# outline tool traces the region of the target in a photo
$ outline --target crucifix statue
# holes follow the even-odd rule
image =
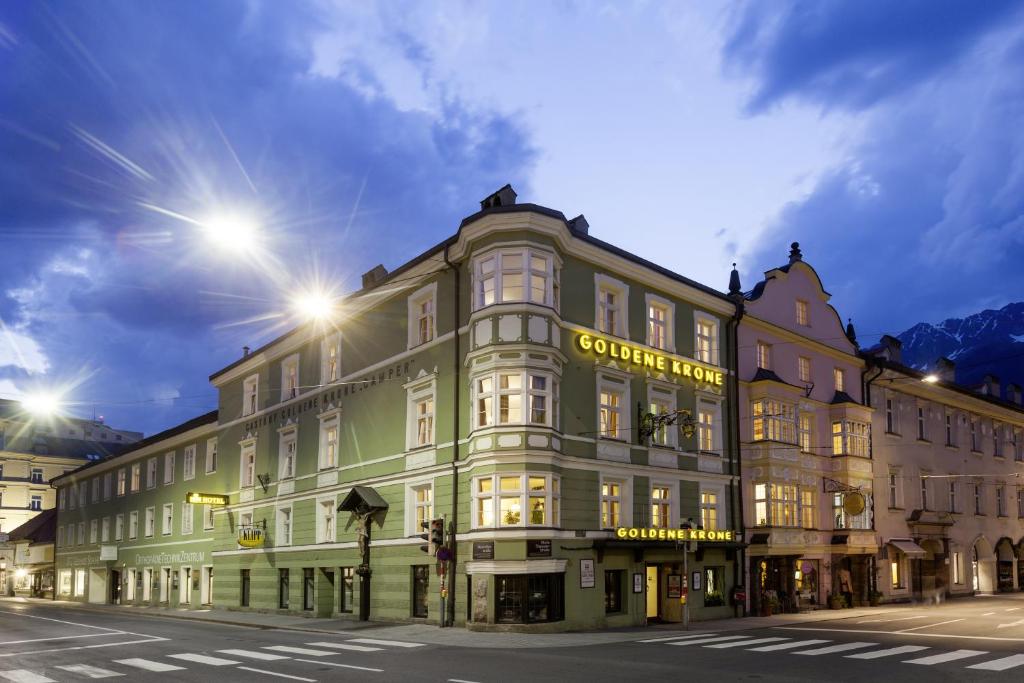
[[[371,487],[355,486],[338,507],[338,511],[349,511],[351,515],[346,526],[346,531],[355,524],[356,540],[360,555],[360,564],[356,571],[360,578],[359,620],[368,621],[370,617],[370,591],[372,571],[370,565],[371,534],[372,522],[376,521],[379,527],[383,527],[384,519],[388,509],[388,503]]]

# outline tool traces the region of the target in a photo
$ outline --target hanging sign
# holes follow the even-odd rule
[[[850,516],[856,516],[862,513],[866,506],[865,497],[860,493],[855,491],[843,494],[843,509],[846,514]]]
[[[237,539],[237,544],[245,548],[259,548],[264,546],[265,534],[262,528],[254,526],[242,526],[238,528]]]

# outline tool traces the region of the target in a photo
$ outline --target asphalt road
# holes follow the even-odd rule
[[[39,683],[115,678],[125,681],[268,681],[439,681],[457,683],[493,683],[509,681],[677,681],[681,679],[723,681],[857,681],[872,677],[913,681],[1024,681],[1024,593],[1020,595],[957,601],[937,607],[881,610],[875,615],[843,619],[841,611],[831,620],[767,628],[685,632],[656,629],[622,634],[624,642],[574,647],[516,648],[457,647],[388,639],[373,629],[328,635],[302,632],[258,629],[41,604],[0,603],[0,682]]]

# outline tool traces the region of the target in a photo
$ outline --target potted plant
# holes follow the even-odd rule
[[[828,605],[830,609],[836,610],[845,608],[847,605],[845,596],[838,594],[829,594],[828,599]]]
[[[882,602],[883,595],[880,591],[876,590],[872,590],[869,594],[869,604],[872,606],[877,606]]]
[[[762,594],[761,607],[761,616],[770,616],[778,610],[779,602],[776,591],[772,590],[767,590]]]

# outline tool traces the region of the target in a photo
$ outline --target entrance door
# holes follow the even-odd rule
[[[190,605],[191,587],[191,567],[184,567],[180,569],[181,574],[180,587],[179,604],[184,605]]]
[[[212,604],[213,600],[213,566],[202,567],[201,601],[201,603],[205,605]]]
[[[169,602],[169,593],[171,585],[171,569],[167,567],[161,568],[160,597],[160,602]]]
[[[657,619],[659,616],[659,599],[660,593],[658,589],[659,577],[659,571],[657,566],[646,566],[646,617],[649,619]]]
[[[149,602],[151,598],[152,580],[152,568],[145,568],[143,572],[142,599],[145,602]]]
[[[111,570],[110,577],[110,600],[111,604],[118,605],[121,603],[121,573],[117,570]]]

